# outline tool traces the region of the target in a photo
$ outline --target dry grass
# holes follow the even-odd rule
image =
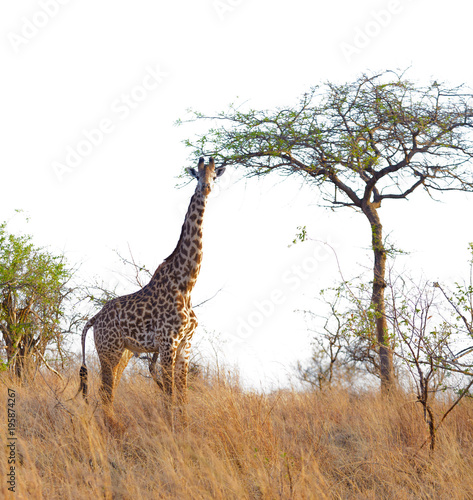
[[[16,473],[16,494],[9,493],[6,482],[7,458],[4,453],[0,458],[2,480],[0,490],[3,498],[42,499],[139,498],[220,499],[325,499],[332,498],[355,499],[473,499],[473,400],[465,401],[449,416],[439,432],[437,450],[431,457],[427,445],[419,451],[428,434],[420,406],[406,395],[388,403],[374,393],[352,394],[348,390],[334,389],[324,393],[302,392],[286,390],[264,395],[242,391],[237,382],[214,377],[204,383],[193,382],[191,389],[187,424],[177,417],[173,431],[163,418],[163,403],[155,384],[134,373],[121,381],[116,400],[116,415],[124,429],[123,433],[107,431],[102,422],[100,410],[92,404],[87,406],[79,400],[66,401],[73,396],[78,384],[77,370],[73,370],[68,388],[63,393],[61,383],[50,374],[38,377],[34,384],[26,387],[14,386],[4,374],[1,395],[2,440],[5,445],[6,431],[7,386],[15,388],[18,443]]]

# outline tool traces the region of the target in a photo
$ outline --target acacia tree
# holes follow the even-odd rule
[[[404,200],[421,187],[428,192],[456,190],[473,191],[472,167],[473,145],[469,134],[473,125],[472,95],[466,92],[463,86],[452,88],[436,82],[424,86],[411,82],[402,74],[387,71],[374,75],[363,75],[351,83],[341,84],[327,83],[313,88],[301,97],[297,105],[286,109],[242,111],[233,105],[227,111],[211,116],[194,111],[191,120],[213,120],[215,125],[206,133],[186,142],[198,154],[212,155],[226,165],[236,165],[248,176],[260,176],[275,172],[285,175],[301,174],[309,184],[322,193],[322,198],[332,207],[350,207],[363,214],[369,224],[373,257],[372,305],[376,313],[376,338],[379,345],[380,371],[382,389],[388,390],[394,382],[393,358],[389,343],[385,309],[385,275],[387,254],[379,210],[384,200]]]

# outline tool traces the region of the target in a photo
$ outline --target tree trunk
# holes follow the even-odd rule
[[[2,325],[0,329],[3,335],[7,357],[7,363],[11,372],[19,381],[24,379],[28,368],[28,364],[31,360],[35,345],[40,338],[36,339],[23,333],[19,340],[14,339],[18,333],[14,334],[15,329],[10,323],[6,326]]]
[[[383,244],[382,225],[377,210],[378,206],[374,203],[368,202],[363,204],[363,210],[369,221],[372,233],[372,246],[374,257],[372,302],[376,317],[376,336],[379,350],[381,387],[383,393],[389,393],[393,388],[395,381],[393,365],[393,355],[389,343],[388,332],[385,309],[385,289],[386,285],[385,278],[386,251]]]

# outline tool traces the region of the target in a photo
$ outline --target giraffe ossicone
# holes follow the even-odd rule
[[[191,305],[191,293],[199,274],[202,258],[202,227],[206,201],[215,179],[224,173],[226,167],[216,167],[212,157],[207,165],[201,157],[197,169],[192,168],[186,169],[198,182],[187,211],[177,246],[156,270],[149,283],[135,293],[115,298],[106,303],[98,313],[86,323],[82,335],[82,365],[80,371],[80,391],[87,398],[87,371],[85,357],[85,341],[88,330],[93,326],[95,344],[101,365],[101,382],[100,393],[103,405],[110,410],[115,391],[124,370],[133,353],[154,353],[150,366],[150,371],[156,381],[155,363],[159,355],[162,368],[163,389],[171,397],[175,392],[182,404],[187,401],[187,377],[192,336],[197,325],[197,319]]]

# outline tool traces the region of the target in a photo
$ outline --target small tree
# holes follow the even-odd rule
[[[318,312],[305,311],[307,318],[311,320],[312,325],[309,331],[313,332],[313,349],[311,359],[303,364],[299,362],[296,367],[298,378],[302,381],[321,388],[325,384],[329,384],[334,381],[338,383],[348,380],[349,385],[353,383],[354,377],[365,380],[371,377],[380,378],[379,359],[379,346],[376,340],[376,316],[370,296],[370,287],[365,284],[362,276],[348,281],[343,281],[337,286],[320,290],[321,299],[316,308]],[[395,338],[390,334],[390,349],[394,351]]]
[[[311,359],[303,363],[299,361],[296,366],[297,375],[300,380],[320,389],[333,383],[348,382],[351,386],[354,377],[369,374],[379,377],[379,365],[377,361],[377,345],[373,338],[374,328],[373,315],[369,310],[370,304],[366,302],[366,286],[353,280],[349,283],[344,281],[337,286],[319,291],[321,298],[316,308],[317,312],[309,311],[304,311],[308,324],[308,331],[313,334]]]
[[[259,176],[277,172],[286,175],[300,174],[311,185],[322,193],[323,199],[332,207],[349,207],[364,215],[369,224],[373,257],[372,302],[376,317],[376,330],[382,388],[387,389],[394,383],[393,356],[389,344],[385,307],[385,279],[387,252],[379,210],[384,200],[404,200],[420,187],[428,191],[473,191],[472,166],[473,144],[468,133],[473,125],[472,96],[461,87],[452,88],[436,82],[426,86],[418,85],[391,71],[375,75],[363,75],[352,83],[340,84],[329,83],[313,88],[293,108],[280,108],[273,111],[255,110],[244,112],[234,106],[214,117],[194,111],[193,120],[212,120],[218,124],[206,133],[187,143],[198,154],[212,155],[227,165],[238,165],[247,176]]]
[[[60,323],[63,318],[66,299],[71,295],[72,291],[68,284],[73,272],[68,268],[64,256],[56,256],[42,248],[35,247],[30,236],[15,236],[7,232],[5,222],[0,227],[0,330],[2,334],[6,361],[3,366],[8,367],[18,378],[23,378],[29,366],[38,366],[46,361],[44,357],[47,346],[54,344],[60,351],[63,338],[63,331]]]
[[[343,320],[338,313],[338,296],[333,302],[327,301],[326,303],[330,308],[330,313],[326,318],[311,311],[304,311],[304,314],[308,320],[316,322],[321,318],[323,321],[322,331],[310,328],[307,330],[314,334],[312,344],[312,355],[309,363],[304,364],[300,361],[297,362],[296,367],[297,376],[303,382],[308,383],[314,387],[322,389],[326,386],[330,386],[334,380],[336,374],[339,370],[339,366],[344,363],[340,359],[343,355],[345,343],[344,329],[345,325]],[[322,296],[324,291],[321,291]]]
[[[405,277],[400,275],[394,282],[389,285],[390,290],[388,319],[396,341],[396,355],[401,361],[414,385],[418,401],[424,409],[424,418],[429,427],[430,450],[434,451],[436,444],[436,433],[442,422],[463,397],[468,394],[473,384],[473,333],[471,311],[469,322],[464,315],[458,316],[460,309],[469,309],[473,300],[473,291],[471,284],[466,287],[457,284],[456,294],[449,298],[438,283],[425,283],[417,285]],[[455,395],[453,402],[438,420],[431,402],[437,393],[446,390]],[[469,347],[463,348],[465,341],[469,343]]]
[[[430,449],[435,450],[438,428],[463,397],[472,396],[473,376],[473,252],[470,264],[470,282],[457,283],[453,293],[447,293],[440,284],[425,281],[418,284],[404,273],[395,277],[390,271],[387,285],[386,314],[395,364],[405,387],[412,388],[424,410],[424,417],[429,429]],[[299,378],[319,387],[344,373],[347,367],[357,366],[372,375],[376,362],[372,355],[376,348],[370,343],[370,332],[373,328],[370,311],[369,297],[363,284],[353,281],[344,283],[323,293],[329,309],[327,316],[319,315],[323,320],[323,326],[315,330],[314,354],[308,364],[296,366]],[[446,391],[452,403],[438,416],[432,402],[437,394]]]

